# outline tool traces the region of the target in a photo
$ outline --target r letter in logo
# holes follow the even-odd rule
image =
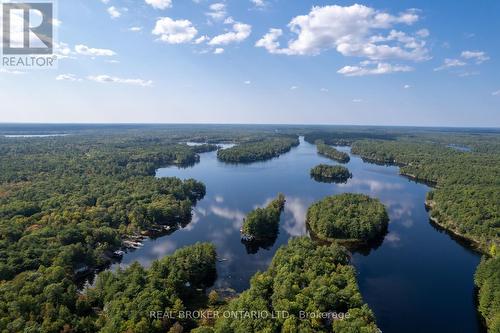
[[[3,3],[3,55],[49,55],[53,53],[53,3]]]

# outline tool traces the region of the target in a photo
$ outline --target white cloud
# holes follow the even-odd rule
[[[461,77],[467,77],[480,75],[480,72],[478,71],[466,71],[458,73],[458,76]]]
[[[107,4],[111,1],[109,0],[101,0],[102,3]]]
[[[75,58],[73,56],[74,52],[73,52],[68,44],[62,42],[58,43],[56,43],[58,42],[54,43],[54,52],[56,55],[58,59],[73,58]]]
[[[329,92],[329,89],[325,88],[322,88],[321,87],[320,92]]]
[[[56,77],[57,82],[58,81],[76,81],[76,76],[73,74],[61,74]]]
[[[233,26],[233,31],[218,35],[212,38],[208,43],[210,45],[226,45],[232,43],[238,43],[244,40],[250,36],[252,29],[250,25],[242,23],[236,22]]]
[[[495,96],[500,96],[500,90],[499,90],[492,92],[492,95]]]
[[[360,103],[364,101],[361,99],[353,99],[352,102],[355,103]]]
[[[338,70],[337,73],[342,74],[345,76],[358,76],[375,75],[388,74],[398,72],[408,72],[413,70],[413,68],[408,66],[398,65],[392,65],[388,63],[377,63],[376,67],[366,65],[363,63],[358,66],[346,66]]]
[[[141,32],[143,29],[143,27],[137,26],[132,26],[134,27],[130,27],[128,30],[132,32]]]
[[[266,6],[267,6],[267,2],[263,0],[250,0],[253,5],[258,8],[262,8]]]
[[[220,54],[224,53],[225,49],[224,51],[224,48],[216,48],[213,53],[216,54]]]
[[[296,86],[292,86],[291,85],[290,90],[296,90],[299,88]]]
[[[405,89],[410,89],[412,86],[408,84],[407,84],[402,87]]]
[[[212,19],[216,21],[221,21],[226,18],[227,14],[226,5],[223,3],[214,3],[209,6],[210,11],[206,13],[205,14]]]
[[[282,29],[271,29],[256,43],[256,47],[263,47],[269,52],[275,54],[298,55],[317,55],[326,50],[334,49],[345,56],[352,56],[363,57],[374,60],[397,59],[420,61],[429,59],[426,43],[421,37],[428,34],[421,30],[413,36],[400,31],[393,30],[387,35],[376,35],[376,32],[390,29],[398,24],[411,25],[418,21],[419,17],[414,9],[395,16],[366,6],[356,4],[351,6],[344,7],[339,5],[321,7],[317,6],[313,7],[309,14],[298,16],[292,19],[288,26],[292,33],[297,34],[296,38],[288,41],[287,47],[280,47],[279,37],[283,35]]]
[[[79,81],[81,80],[77,78],[76,75],[72,74],[61,74],[56,77],[57,82],[58,81],[70,81],[72,82]]]
[[[467,63],[459,59],[453,59],[447,58],[444,60],[444,64],[439,67],[435,68],[434,71],[439,71],[450,68],[455,67],[459,67],[466,66],[467,64]]]
[[[226,24],[232,24],[236,23],[236,22],[233,17],[229,17],[225,18],[223,23]]]
[[[75,50],[77,54],[95,57],[98,56],[112,56],[116,55],[116,53],[110,49],[106,49],[90,48],[88,46],[79,44],[81,45],[75,45]]]
[[[194,39],[198,32],[197,30],[189,20],[174,20],[168,17],[158,18],[155,28],[152,32],[153,34],[159,36],[159,40],[171,44],[178,44],[190,42]]]
[[[474,60],[476,64],[481,64],[481,63],[490,59],[489,56],[487,56],[485,52],[481,51],[464,51],[461,53],[461,57],[465,59],[472,60]]]
[[[116,7],[112,6],[107,9],[108,13],[112,19],[115,19],[121,17],[122,14],[121,13]]]
[[[172,1],[170,0],[145,0],[145,2],[153,7],[154,8],[163,10],[172,7]]]
[[[267,33],[259,40],[256,42],[255,46],[258,47],[262,47],[269,51],[270,53],[277,54],[286,54],[289,52],[285,49],[280,49],[280,44],[277,40],[281,35],[282,37],[283,32],[281,29],[277,29],[273,28]]]
[[[440,71],[446,69],[457,67],[461,67],[469,65],[479,65],[486,61],[490,59],[490,58],[485,52],[481,51],[463,51],[460,56],[460,59],[453,59],[447,58],[444,60],[444,64],[434,69],[436,71]],[[477,75],[477,72],[464,72],[459,74],[459,76],[464,76]],[[472,64],[468,61],[474,62]]]
[[[425,38],[431,35],[430,34],[430,33],[428,29],[421,29],[416,32],[416,35],[420,37]]]
[[[251,84],[251,81],[249,80],[247,80],[243,82],[244,84],[249,85]]]
[[[209,39],[208,36],[204,35],[202,36],[201,36],[195,40],[194,39],[194,44],[200,44],[208,40]]]
[[[153,85],[153,81],[149,80],[137,79],[125,79],[111,76],[107,75],[100,75],[96,76],[88,76],[87,79],[93,81],[101,83],[115,83],[133,85],[145,87],[150,87]]]

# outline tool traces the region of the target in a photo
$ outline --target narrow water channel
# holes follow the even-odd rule
[[[207,195],[195,208],[192,223],[170,235],[145,241],[144,246],[125,255],[120,265],[125,266],[137,260],[146,267],[154,260],[169,254],[181,247],[199,242],[211,242],[215,244],[219,255],[217,288],[231,288],[239,292],[247,288],[251,277],[257,271],[266,269],[277,249],[292,237],[306,234],[305,217],[308,205],[326,196],[346,192],[364,193],[378,198],[387,206],[390,217],[389,233],[378,247],[353,255],[353,263],[357,268],[359,285],[364,298],[376,314],[378,324],[384,333],[474,333],[481,332],[474,302],[473,274],[480,259],[479,255],[467,249],[430,224],[424,205],[425,194],[430,190],[426,185],[413,182],[399,175],[398,167],[376,165],[364,162],[358,157],[353,155],[347,165],[354,177],[345,184],[322,184],[310,179],[309,170],[318,163],[335,163],[316,154],[316,146],[306,143],[301,137],[301,145],[290,152],[270,161],[241,165],[230,165],[218,161],[215,152],[201,154],[201,162],[190,168],[169,167],[157,170],[157,177],[194,178],[203,182],[207,188]],[[256,207],[264,205],[281,191],[287,199],[286,209],[281,219],[280,233],[275,243],[266,245],[262,248],[247,248],[240,241],[240,229],[244,215]]]

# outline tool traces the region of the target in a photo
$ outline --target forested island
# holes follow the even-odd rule
[[[242,237],[244,240],[249,242],[269,240],[275,240],[277,236],[279,228],[280,217],[285,205],[285,196],[280,193],[277,198],[273,200],[264,208],[257,208],[249,213],[246,217],[241,228]]]
[[[217,156],[219,160],[229,163],[249,163],[257,161],[262,161],[274,158],[280,156],[280,155],[289,151],[294,147],[298,146],[300,142],[297,136],[283,136],[279,137],[273,137],[255,142],[242,143],[231,148],[219,150]]]
[[[333,147],[326,144],[323,141],[319,140],[316,143],[318,153],[329,158],[337,161],[341,163],[347,163],[351,160],[349,154],[340,151]]]
[[[387,230],[388,222],[389,218],[384,205],[378,199],[374,199],[362,194],[347,193],[328,197],[310,206],[307,213],[306,221],[309,228],[313,235],[319,239],[333,242],[336,241],[352,243],[362,243],[367,242],[383,235]]]
[[[310,174],[312,178],[319,182],[334,183],[332,182],[339,183],[344,183],[353,176],[346,167],[336,165],[334,166],[324,164],[320,164],[311,169]]]

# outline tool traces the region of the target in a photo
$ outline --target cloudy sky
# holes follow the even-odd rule
[[[268,123],[469,126],[500,127],[500,45],[498,41],[500,2],[492,0],[373,1],[356,3],[351,1],[231,0],[58,0],[57,20],[59,65],[57,69],[24,72],[0,67],[0,122],[122,122],[171,123]]]

